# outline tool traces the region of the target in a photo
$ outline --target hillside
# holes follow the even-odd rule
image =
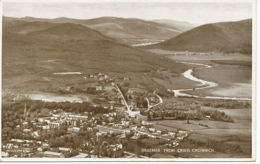
[[[65,23],[61,23],[59,24],[51,24],[49,28],[46,28],[42,30],[36,31],[29,33],[27,33],[27,36],[43,40],[55,40],[62,41],[60,40],[67,41],[80,41],[91,42],[96,41],[113,40],[109,38],[96,31],[89,29],[79,24]],[[32,22],[32,23],[36,24],[40,22]],[[41,22],[41,24],[46,24],[43,22]],[[45,26],[40,26],[43,27]]]
[[[234,22],[228,22],[209,24],[203,25],[183,33],[164,42],[150,46],[145,47],[147,48],[156,48],[169,50],[182,51],[188,51],[205,52],[212,51],[231,52],[252,53],[252,19],[247,19],[249,20],[245,20]]]
[[[87,27],[98,31],[109,37],[119,40],[119,41],[130,45],[136,43],[140,43],[144,42],[165,40],[175,36],[183,32],[182,28],[181,28],[176,24],[177,27],[174,27],[174,25],[161,24],[156,22],[143,20],[134,18],[127,18],[107,17],[103,17],[92,19],[75,19],[62,17],[53,19],[37,18],[29,17],[25,17],[20,19],[20,21],[31,22],[38,22],[61,23],[69,23],[80,24]]]
[[[77,71],[87,73],[103,72],[118,73],[144,73],[159,69],[168,69],[177,74],[178,74],[184,71],[186,67],[182,64],[176,63],[163,57],[161,57],[121,44],[106,36],[98,32],[79,24],[65,23],[61,23],[57,24],[53,23],[35,22],[29,22],[31,27],[27,29],[34,29],[33,32],[17,32],[12,30],[22,31],[19,27],[24,27],[19,24],[15,27],[9,28],[5,27],[11,27],[4,22],[3,31],[3,54],[2,58],[3,88],[7,85],[13,88],[20,86],[26,87],[36,85],[43,86],[42,81],[47,82],[51,85],[53,85],[50,80],[55,72]],[[37,27],[48,27],[44,29]]]

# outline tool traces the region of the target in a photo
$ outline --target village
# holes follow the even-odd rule
[[[104,142],[108,137],[114,136],[113,140],[118,140],[118,143],[112,144],[107,143],[105,147],[107,152],[112,152],[112,157],[122,157],[126,154],[122,144],[122,140],[137,140],[142,137],[163,139],[168,142],[164,146],[172,147],[176,147],[184,137],[187,137],[187,132],[183,131],[173,132],[165,130],[159,130],[154,128],[151,123],[144,121],[140,123],[135,123],[129,120],[122,119],[116,123],[114,121],[116,117],[116,112],[104,114],[102,117],[104,121],[100,124],[97,123],[99,120],[90,114],[80,115],[75,115],[68,113],[54,113],[51,117],[41,118],[29,121],[24,121],[22,125],[17,125],[17,127],[21,128],[23,136],[19,139],[14,138],[2,146],[3,153],[1,153],[7,157],[39,157],[63,157],[71,157],[70,155],[74,153],[74,158],[86,158],[84,157],[93,158],[100,157],[98,151],[94,147],[99,145],[94,145],[95,141],[97,142],[103,138],[104,138]],[[60,131],[60,129],[64,129],[64,133],[58,138],[72,137],[72,139],[77,139],[76,135],[86,134],[91,136],[90,140],[86,139],[82,142],[76,150],[70,147],[63,147],[68,143],[62,142],[65,144],[58,147],[52,143],[51,139],[40,137],[42,136],[46,136],[46,133],[51,135],[56,133],[54,131]],[[59,141],[54,141],[57,145]],[[94,140],[94,143],[91,141]]]
[[[141,157],[145,158],[146,156],[129,151],[126,144],[130,141],[136,142],[148,138],[155,140],[159,140],[163,143],[162,147],[173,148],[178,146],[184,138],[188,136],[188,132],[181,130],[170,131],[166,129],[156,129],[151,122],[147,121],[147,116],[140,113],[147,113],[151,109],[162,103],[162,98],[154,92],[152,93],[145,93],[145,89],[133,88],[126,89],[119,85],[120,81],[127,81],[131,78],[125,77],[120,79],[114,80],[107,75],[100,73],[95,74],[82,77],[97,80],[96,86],[92,89],[88,88],[87,92],[95,94],[97,101],[91,107],[94,111],[96,107],[106,111],[98,114],[94,112],[77,110],[73,111],[68,111],[61,109],[53,109],[42,115],[32,118],[28,116],[28,109],[24,103],[23,116],[19,124],[15,125],[15,130],[20,133],[2,144],[2,157],[32,157],[61,158],[65,157],[80,158],[99,158],[112,157],[116,158],[123,157]],[[71,91],[71,87],[65,91]]]

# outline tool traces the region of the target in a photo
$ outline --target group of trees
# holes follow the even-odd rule
[[[86,91],[86,93],[94,95],[96,95],[101,92],[99,91],[97,91],[95,87],[88,87]]]
[[[12,106],[11,104],[7,104],[3,103],[2,106],[2,142],[4,142],[9,140],[12,138],[18,138],[19,135],[21,138],[22,131],[18,129],[16,129],[17,124],[20,124],[22,119],[24,118],[23,105],[21,104],[15,104]],[[17,130],[14,130],[15,129]]]
[[[208,106],[216,108],[224,108],[228,109],[245,108],[251,108],[251,102],[249,101],[244,101],[228,100],[206,100],[208,101],[203,100],[199,102],[204,106]]]
[[[128,88],[124,86],[125,87],[121,87],[119,84],[118,86],[121,91],[123,95],[126,100],[126,101],[133,100],[133,98],[136,102],[137,107],[142,108],[147,108],[147,104],[148,105],[146,100],[145,99],[145,94],[136,94],[137,96],[136,95],[134,99],[132,95],[128,95],[127,92]]]
[[[148,104],[144,97],[139,97],[136,99],[137,107],[142,108],[147,108],[148,106]]]
[[[207,115],[211,117],[210,118],[211,120],[222,121],[229,122],[233,122],[233,119],[229,116],[224,113],[226,112],[221,112],[217,110],[202,110],[200,111],[203,115]]]
[[[137,140],[138,145],[139,145],[143,148],[154,148],[165,144],[169,141],[162,139],[152,139],[148,137],[141,137],[138,139]]]
[[[64,136],[56,137],[52,136],[49,140],[49,143],[51,147],[55,148],[56,147],[66,147],[74,149],[80,148],[78,147],[83,143],[84,139],[82,136],[75,135],[71,136],[73,135],[67,136],[68,135]]]
[[[12,110],[14,115],[16,116],[16,114],[23,114],[24,110],[24,104],[26,104],[27,108],[27,112],[34,112],[38,113],[45,109],[54,110],[60,109],[64,111],[65,112],[72,112],[76,113],[91,112],[95,114],[100,113],[107,113],[108,111],[108,109],[106,109],[101,106],[93,106],[91,103],[87,102],[80,103],[64,102],[47,102],[35,100],[25,100],[27,101],[13,103],[8,105],[6,103],[3,107],[3,110],[10,111],[10,109]]]
[[[198,120],[205,119],[206,116],[210,116],[210,120],[218,121],[233,122],[233,119],[229,116],[224,113],[226,112],[221,112],[217,110],[197,110],[194,114],[194,112],[191,113],[178,110],[168,110],[166,111],[159,111],[153,112],[151,111],[147,113],[147,116],[149,121],[154,120],[163,120],[167,119],[182,120]]]
[[[189,120],[187,119],[194,120],[200,120],[202,117],[202,115],[196,114],[185,113],[185,112],[177,110],[172,110],[170,111],[165,112],[163,111],[159,112],[161,111],[155,112],[148,112],[148,120],[167,120],[171,119],[178,120]]]
[[[196,110],[201,108],[201,104],[197,103],[186,102],[182,102],[170,100],[164,99],[164,102],[163,103],[159,105],[152,109],[157,110],[174,110],[172,109],[177,110],[185,111],[192,110]]]

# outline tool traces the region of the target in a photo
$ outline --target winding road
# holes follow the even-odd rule
[[[183,76],[188,79],[193,81],[201,83],[196,87],[194,88],[182,89],[178,89],[172,90],[174,94],[175,97],[191,97],[198,98],[215,99],[232,100],[238,100],[251,101],[251,99],[250,98],[236,97],[228,97],[210,96],[199,96],[191,94],[185,93],[187,91],[192,91],[197,90],[210,88],[217,87],[218,85],[217,83],[208,81],[201,79],[198,78],[192,75],[193,69],[189,69],[183,73]],[[196,65],[201,66],[207,68],[212,68],[212,66],[204,64],[199,63],[181,62],[181,63],[185,64]]]

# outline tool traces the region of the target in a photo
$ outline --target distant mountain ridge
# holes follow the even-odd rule
[[[252,19],[245,20],[232,22],[223,22],[203,25],[190,30],[178,35],[178,36],[172,38],[161,43],[145,47],[146,48],[156,48],[168,50],[181,51],[209,52],[210,51],[232,52],[251,53],[252,51]]]
[[[5,17],[5,19],[14,19],[17,21],[24,21],[24,23],[37,22],[61,23],[69,23],[80,24],[98,31],[110,37],[118,40],[123,42],[127,44],[137,43],[149,40],[155,41],[160,40],[165,40],[175,36],[188,29],[186,28],[181,28],[185,26],[181,25],[179,26],[176,22],[176,27],[173,25],[168,25],[164,23],[161,23],[133,18],[129,18],[107,17],[103,17],[91,19],[75,19],[63,17],[53,19],[37,18],[31,17],[15,18],[11,18]]]

